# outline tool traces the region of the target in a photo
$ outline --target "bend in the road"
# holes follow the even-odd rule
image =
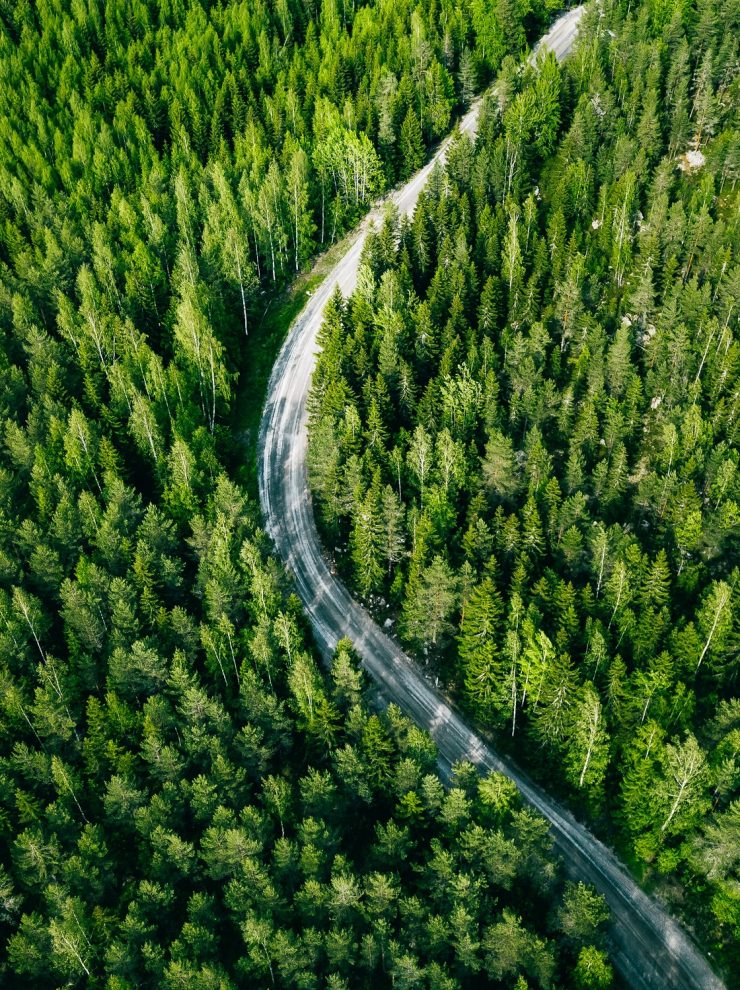
[[[460,759],[469,759],[483,770],[496,769],[514,780],[526,800],[549,821],[557,847],[572,874],[593,884],[603,894],[612,912],[613,960],[627,983],[638,990],[725,990],[687,935],[662,909],[642,892],[611,852],[567,812],[528,779],[514,764],[495,753],[464,721],[449,703],[430,685],[396,643],[386,636],[329,570],[324,558],[313,516],[306,472],[307,426],[307,397],[316,357],[316,341],[326,303],[337,285],[346,297],[354,290],[363,244],[371,221],[377,222],[383,214],[380,206],[361,224],[356,239],[294,323],[273,369],[261,423],[258,448],[260,501],[276,548],[293,574],[297,590],[314,629],[315,639],[325,657],[330,657],[339,639],[348,635],[386,698],[394,701],[431,734],[437,744],[442,765],[448,767]],[[541,42],[562,58],[572,49],[583,8],[578,8],[562,17]],[[426,167],[392,197],[401,213],[411,213],[432,167],[446,156],[449,138]],[[474,136],[480,111],[479,100],[459,123],[462,131]]]

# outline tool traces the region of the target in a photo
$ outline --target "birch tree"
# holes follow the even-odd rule
[[[697,672],[708,655],[712,658],[715,668],[722,656],[724,646],[732,626],[732,589],[725,581],[719,581],[712,584],[706,596],[697,618],[698,627],[703,637],[703,644],[696,665]]]
[[[660,826],[660,834],[672,834],[687,828],[693,819],[698,819],[706,807],[706,789],[709,778],[706,756],[693,734],[689,733],[682,743],[668,744],[665,749],[665,763],[664,778],[658,785],[656,798],[666,814]]]
[[[582,686],[574,710],[572,734],[569,744],[566,765],[568,780],[580,790],[587,789],[593,796],[600,796],[603,782],[609,762],[609,742],[602,705],[598,692],[592,683],[588,681]]]

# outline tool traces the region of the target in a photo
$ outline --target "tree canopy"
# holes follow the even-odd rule
[[[736,723],[740,633],[740,473],[738,469],[738,117],[738,3],[602,4],[586,12],[575,52],[562,66],[545,53],[521,74],[504,60],[497,88],[486,100],[477,141],[458,135],[444,169],[437,168],[410,219],[390,214],[365,243],[357,292],[332,304],[313,385],[309,469],[321,527],[330,547],[363,540],[363,553],[337,555],[338,569],[372,609],[379,599],[394,610],[403,641],[486,728],[659,884],[683,894],[677,908],[733,972],[740,964],[740,904],[736,857],[730,854],[740,783]],[[598,962],[585,953],[581,971],[598,973]]]
[[[363,213],[374,196],[416,165],[508,53],[517,54],[548,16],[545,6],[506,8],[512,23],[496,49],[483,49],[467,3],[347,2],[74,2],[4,4],[0,13],[0,981],[4,987],[226,988],[465,987],[500,978],[545,987],[584,969],[579,952],[600,952],[602,920],[573,942],[564,940],[561,921],[570,897],[545,827],[498,778],[479,782],[469,766],[456,767],[449,791],[439,781],[433,743],[394,709],[371,709],[350,643],[340,643],[329,678],[319,668],[295,597],[272,555],[254,502],[234,478],[245,445],[230,427],[239,371],[259,359],[254,331],[276,293]],[[357,534],[358,556],[380,544],[384,572],[402,553],[400,517],[379,534]],[[487,40],[496,25],[487,14],[480,28]]]

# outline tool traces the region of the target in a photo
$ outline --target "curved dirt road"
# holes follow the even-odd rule
[[[571,874],[592,884],[603,894],[612,912],[613,961],[627,983],[636,990],[725,990],[685,932],[632,881],[615,857],[578,822],[510,763],[501,758],[474,733],[399,648],[354,600],[330,571],[323,557],[311,506],[306,473],[307,420],[306,401],[316,357],[316,339],[325,305],[337,284],[346,297],[355,289],[360,256],[369,224],[380,220],[383,211],[379,207],[361,224],[351,247],[318,289],[292,327],[274,367],[260,427],[259,446],[259,493],[269,532],[295,580],[297,590],[311,621],[318,645],[327,658],[340,638],[349,636],[385,697],[395,702],[436,740],[442,763],[448,768],[456,761],[466,758],[484,770],[496,769],[515,781],[525,799],[550,822],[555,842]],[[562,16],[542,42],[561,59],[572,49],[583,7]],[[402,214],[411,212],[435,162],[444,160],[448,145],[445,141],[431,162],[392,197]],[[461,121],[460,130],[474,136],[480,107],[478,102]]]

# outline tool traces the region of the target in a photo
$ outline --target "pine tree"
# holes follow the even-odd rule
[[[404,511],[402,503],[390,485],[386,485],[383,490],[381,507],[383,555],[388,566],[388,575],[392,574],[394,567],[403,559],[405,548],[404,517]]]
[[[472,592],[465,604],[457,642],[466,692],[475,712],[488,720],[501,705],[496,703],[501,694],[501,672],[499,664],[499,643],[502,637],[501,618],[504,609],[501,597],[490,577],[486,577]]]
[[[516,476],[516,465],[511,440],[497,430],[492,430],[487,444],[482,466],[483,478],[487,485],[495,494],[504,499],[514,494],[518,487],[518,480]]]
[[[459,77],[460,92],[463,106],[467,108],[472,102],[476,94],[478,87],[478,65],[475,57],[468,47],[465,45],[460,60]]]
[[[577,705],[577,681],[571,660],[566,654],[556,654],[543,670],[541,683],[537,689],[536,705],[531,720],[532,733],[542,746],[549,747],[551,752],[557,752],[564,746],[566,738],[571,728],[572,714]]]
[[[416,582],[410,583],[403,609],[403,625],[406,635],[423,647],[436,646],[441,637],[451,630],[450,617],[458,602],[458,581],[447,563],[439,556],[435,556],[430,565],[425,568]]]
[[[399,146],[401,157],[401,174],[403,178],[408,178],[424,164],[425,150],[421,126],[417,115],[413,108],[409,107],[401,127]]]
[[[383,525],[378,494],[378,483],[374,482],[370,489],[355,511],[353,527],[350,539],[350,551],[355,570],[355,579],[362,594],[366,596],[380,588],[383,577],[384,540]]]
[[[715,98],[712,83],[712,54],[708,51],[702,61],[695,83],[693,104],[690,117],[693,129],[692,143],[698,150],[705,141],[714,131],[717,118]]]

